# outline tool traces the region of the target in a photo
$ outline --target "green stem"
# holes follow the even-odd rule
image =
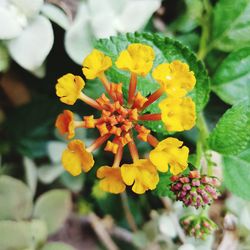
[[[209,148],[207,143],[207,139],[209,135],[209,130],[206,123],[203,113],[201,113],[198,115],[197,122],[197,126],[199,130],[199,137],[197,141],[196,148],[196,166],[199,170],[201,167],[201,159],[203,155],[205,159],[207,164],[207,173],[208,175],[212,175],[213,174],[211,161],[210,157],[207,153],[207,152]]]
[[[199,217],[205,216],[209,215],[208,214],[209,207],[207,206],[201,210],[199,214]]]
[[[200,169],[201,168],[201,164],[199,163],[201,163],[202,153],[203,152],[202,147],[202,143],[200,137],[200,135],[197,141],[196,148],[196,160],[195,165],[197,169]]]
[[[124,193],[121,193],[122,206],[128,223],[132,231],[135,232],[138,230],[137,227],[135,220],[129,206],[128,197],[126,191],[122,192]]]
[[[201,113],[203,112],[199,113],[197,120],[197,125],[200,131],[201,139],[203,141],[201,141],[203,145],[206,144],[206,139],[208,138],[209,134],[209,130],[206,123],[205,118],[203,113]]]
[[[205,159],[207,164],[207,171],[208,175],[212,175],[212,166],[211,162],[210,157],[207,153],[207,152],[209,148],[207,143],[207,139],[209,135],[209,131],[204,117],[203,113],[198,114],[197,122],[197,126],[199,130],[199,136],[197,141],[196,150],[196,166],[199,170],[202,166],[201,165],[201,159],[203,155]],[[197,53],[197,57],[201,60],[203,60],[211,49],[212,49],[212,46],[208,45],[209,43],[211,28],[210,23],[211,25],[211,19],[212,7],[210,1],[211,0],[203,0],[204,13],[201,22],[201,26],[202,30],[200,42],[199,49]]]
[[[206,57],[207,53],[211,50],[211,47],[206,45],[210,42],[209,41],[211,28],[210,26],[211,20],[211,15],[212,7],[209,0],[203,0],[204,12],[205,12],[201,21],[201,26],[202,30],[200,42],[199,49],[197,53],[197,57],[201,60],[202,60]]]

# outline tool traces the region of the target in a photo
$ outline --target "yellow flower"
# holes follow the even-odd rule
[[[56,85],[56,94],[59,98],[60,97],[61,102],[65,103],[69,105],[73,105],[79,97],[81,93],[81,90],[84,88],[85,84],[84,80],[79,76],[76,76],[72,74],[69,73],[65,75],[58,79],[58,81]]]
[[[101,179],[99,184],[101,189],[107,192],[113,193],[115,194],[122,193],[125,189],[126,186],[125,185],[122,179],[121,174],[121,169],[118,167],[101,166],[97,171],[97,177]]]
[[[129,164],[123,164],[121,167],[121,172],[123,180],[127,185],[133,185],[132,189],[135,193],[139,194],[143,193],[149,189],[151,190],[155,189],[159,181],[159,177],[156,169],[154,165],[147,159],[139,159],[134,162],[135,163]]]
[[[175,175],[177,175],[182,172],[187,168],[188,164],[188,158],[189,150],[186,146],[182,146],[183,142],[175,138],[170,137],[162,141],[150,152],[149,157],[151,161],[156,167],[159,171],[163,172],[167,172],[168,170],[168,165],[170,165],[170,172]]]
[[[72,112],[68,110],[64,110],[62,114],[58,115],[55,125],[56,127],[62,135],[67,134],[68,134],[67,138],[70,139],[72,139],[74,137],[75,133],[74,129],[75,129],[74,125],[73,114]]]
[[[186,63],[182,63],[182,62],[177,60],[170,63],[164,63],[157,66],[154,70],[152,74],[153,78],[161,84],[165,91],[169,96],[181,97],[184,96],[195,87],[196,79],[193,71],[190,71],[189,67]]]
[[[165,99],[159,103],[159,107],[161,110],[162,115],[161,115],[163,123],[165,124],[167,130],[170,131],[182,131],[191,129],[195,124],[196,118],[195,104],[194,103],[190,97],[178,98],[174,98],[170,97]]]
[[[84,143],[80,140],[73,140],[68,144],[68,148],[63,152],[62,159],[62,164],[66,171],[68,171],[71,175],[75,176],[79,175],[83,172],[81,171],[87,172],[93,167],[94,163],[93,157],[91,153],[87,152]]]
[[[87,79],[94,79],[97,77],[101,76],[104,72],[105,71],[112,66],[112,62],[111,58],[107,56],[102,52],[98,50],[94,49],[85,59],[83,62],[83,73]]]
[[[153,50],[150,46],[138,43],[133,43],[135,44],[130,44],[127,49],[128,50],[123,50],[120,54],[116,62],[116,66],[120,69],[125,70],[127,70],[138,75],[145,76],[148,74],[151,69],[153,65],[153,61],[155,57],[154,51]]]

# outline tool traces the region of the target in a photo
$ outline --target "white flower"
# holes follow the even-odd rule
[[[0,38],[7,48],[11,57],[21,66],[27,70],[34,71],[42,65],[52,47],[54,39],[52,25],[48,19],[40,14],[40,11],[44,3],[44,0],[0,0]]]
[[[110,36],[115,35],[120,32],[133,32],[142,29],[156,10],[160,7],[161,0],[92,0],[88,0],[80,4],[76,17],[73,23],[66,33],[65,42],[65,47],[68,54],[76,63],[81,64],[84,58],[93,48],[93,41],[97,38],[106,38]]]

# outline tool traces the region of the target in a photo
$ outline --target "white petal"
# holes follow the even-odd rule
[[[162,215],[159,219],[159,229],[161,233],[169,237],[174,238],[177,236],[177,232],[174,224],[170,216],[164,215]]]
[[[12,40],[7,44],[11,55],[14,60],[21,66],[26,69],[32,71],[36,69],[41,66],[44,61],[49,53],[52,47],[54,39],[52,26],[48,19],[44,17],[39,15],[30,24],[22,33],[20,36]]]
[[[66,30],[68,29],[70,24],[67,15],[61,9],[54,5],[50,4],[44,4],[41,10],[43,14],[49,18],[49,19],[57,24],[61,27]]]
[[[127,0],[88,0],[88,4],[91,15],[91,17],[96,16],[101,14],[105,14],[109,15],[111,13],[116,13],[116,14],[120,13],[123,8],[124,8],[124,4],[125,4]]]
[[[16,6],[18,8],[28,17],[31,17],[37,14],[41,8],[44,2],[44,0],[9,0],[9,2]]]
[[[122,6],[120,1],[115,1],[119,4],[114,4],[114,1],[110,0],[104,0],[100,1],[96,0],[89,0],[88,2],[91,15],[91,24],[93,31],[94,34],[96,38],[105,38],[116,34],[116,30],[114,25],[114,21],[116,17],[117,13],[117,8]]]
[[[7,8],[8,7],[0,6],[0,39],[11,39],[18,36],[21,33],[22,29],[22,24],[19,22],[17,17],[14,12]]]
[[[144,26],[148,21],[154,12],[160,7],[161,1],[162,0],[127,0],[127,3],[124,8],[120,16],[116,21],[117,29],[121,32],[133,32],[138,30]]]
[[[108,16],[107,13],[101,12],[98,16],[92,17],[91,22],[93,32],[96,38],[106,38],[116,34],[117,33],[116,29],[114,25],[115,14],[110,12]]]
[[[177,249],[180,250],[195,250],[196,249],[193,245],[189,244],[185,244],[181,246]]]
[[[81,64],[83,61],[86,55],[92,50],[93,46],[92,47],[93,41],[93,35],[90,28],[88,9],[86,5],[85,4],[81,4],[79,10],[72,26],[67,30],[65,38],[65,47],[66,51],[72,60],[79,64]]]

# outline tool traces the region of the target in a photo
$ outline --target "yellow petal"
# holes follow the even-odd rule
[[[143,184],[138,181],[136,182],[135,182],[132,188],[132,191],[138,194],[142,194],[146,192],[144,191],[146,191],[149,189],[143,185]]]
[[[102,52],[98,50],[94,49],[85,59],[83,62],[83,73],[87,79],[95,79],[96,77],[100,77],[104,72],[105,71],[112,66],[112,62],[111,58],[107,56]]]
[[[58,115],[55,125],[58,130],[59,130],[60,134],[65,135],[63,134],[68,134],[67,138],[70,139],[74,137],[75,133],[75,129],[73,117],[73,113],[69,110],[64,110],[62,114]]]
[[[170,165],[170,171],[173,175],[177,175],[183,172],[187,167],[187,165],[185,166],[179,164],[175,162],[171,164]]]
[[[165,153],[165,152],[158,151],[156,150],[152,150],[149,155],[150,160],[156,167],[160,172],[167,172],[168,170],[169,159],[168,158],[166,154]]]
[[[127,49],[121,52],[116,62],[116,66],[120,69],[129,71],[138,75],[145,76],[148,74],[152,67],[155,56],[153,49],[149,46],[144,44],[136,43],[132,44],[130,44]]]
[[[178,98],[177,98],[170,97],[165,99],[159,103],[159,107],[161,110],[162,116],[162,120],[165,125],[167,130],[170,131],[179,131],[190,130],[195,124],[196,118],[196,114],[195,105],[191,98],[190,97]]]
[[[93,157],[92,154],[86,151],[85,146],[83,142],[79,140],[73,140],[68,144],[68,148],[63,152],[62,159],[62,163],[64,168],[70,173],[75,176],[75,175],[79,175],[82,171],[87,172],[93,167],[94,163]]]
[[[61,102],[65,103],[69,105],[73,105],[79,97],[81,93],[81,90],[84,88],[85,84],[84,80],[79,76],[73,76],[75,75],[68,73],[70,74],[67,74],[58,79],[56,86],[56,93],[58,97],[60,97]]]
[[[169,164],[171,168],[170,171],[174,174],[179,173],[185,170],[188,165],[188,158],[189,150],[186,146],[182,146],[183,142],[175,138],[170,137],[162,141],[150,152],[149,157],[152,162],[156,167],[159,171],[165,172],[168,170],[168,166]]]
[[[121,169],[116,167],[102,166],[97,171],[97,177],[101,179],[102,179],[99,183],[101,189],[104,191],[116,194],[120,193],[124,191],[126,186],[125,185],[122,179],[121,174]]]
[[[124,182],[128,185],[133,185],[132,190],[136,193],[141,194],[150,189],[152,190],[156,188],[156,186],[159,181],[159,177],[155,167],[148,159],[139,159],[134,162],[134,163],[130,164],[126,164],[122,165],[121,169],[122,175]]]
[[[134,167],[133,164],[123,164],[121,167],[121,173],[123,181],[127,184],[125,185],[131,185],[133,184],[138,173],[137,170],[138,169]]]
[[[164,63],[157,66],[154,70],[152,74],[153,78],[161,84],[168,96],[178,97],[182,97],[184,96],[195,87],[196,79],[193,71],[190,71],[189,67],[187,64],[177,60],[170,63]]]
[[[68,171],[71,175],[76,176],[81,174],[82,170],[81,165],[81,161],[80,157],[76,154],[67,149],[63,152],[62,157],[62,164],[66,171]]]

